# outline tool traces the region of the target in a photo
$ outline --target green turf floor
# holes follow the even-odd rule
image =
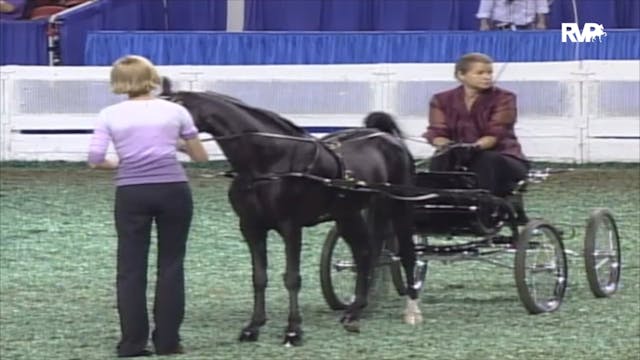
[[[566,247],[581,253],[585,220],[591,208],[608,206],[616,215],[622,240],[623,272],[620,292],[611,298],[598,300],[590,294],[581,257],[569,260],[569,289],[560,311],[548,315],[529,316],[519,302],[511,270],[476,262],[450,264],[432,263],[421,302],[425,323],[413,327],[402,323],[403,299],[396,296],[390,286],[380,285],[361,325],[361,334],[346,333],[338,323],[339,313],[328,310],[319,287],[319,261],[322,244],[330,223],[304,230],[301,301],[305,342],[301,348],[284,348],[280,342],[287,318],[287,295],[282,282],[284,249],[281,240],[273,234],[269,239],[270,282],[267,294],[268,320],[257,343],[237,343],[236,338],[253,309],[249,255],[237,229],[237,220],[225,199],[229,179],[211,176],[220,168],[190,167],[195,203],[195,213],[186,261],[187,287],[187,306],[182,335],[187,353],[179,359],[458,359],[637,359],[640,352],[640,169],[637,165],[582,167],[574,171],[554,175],[544,183],[532,186],[527,196],[528,213],[558,222],[579,224],[577,238],[566,241]],[[109,173],[90,171],[79,165],[53,164],[9,164],[0,167],[0,359],[112,359],[119,332],[115,302],[115,239],[112,217],[113,190]],[[152,302],[153,289],[150,285],[148,302]]]

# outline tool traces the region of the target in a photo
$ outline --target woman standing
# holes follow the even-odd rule
[[[116,350],[119,357],[148,356],[149,323],[146,305],[147,266],[152,224],[156,224],[158,249],[157,276],[153,314],[155,326],[152,337],[156,355],[182,353],[179,331],[184,315],[184,259],[193,206],[186,173],[176,157],[177,146],[182,147],[192,160],[200,162],[208,161],[208,156],[198,137],[198,132],[188,111],[180,105],[154,97],[151,92],[160,85],[160,78],[151,61],[139,56],[125,56],[114,63],[111,72],[111,85],[113,93],[129,95],[127,100],[105,108],[100,112],[89,149],[88,162],[93,169],[117,169],[115,203],[115,223],[118,239],[117,262],[117,301],[122,336]],[[106,159],[109,143],[113,143],[119,160]]]

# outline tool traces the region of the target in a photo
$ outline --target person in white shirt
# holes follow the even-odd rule
[[[480,30],[507,30],[530,29],[546,29],[546,16],[549,12],[549,5],[548,0],[480,0],[477,14],[476,15],[480,20]]]

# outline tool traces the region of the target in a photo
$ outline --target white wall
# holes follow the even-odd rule
[[[436,92],[455,86],[452,64],[367,64],[361,65],[215,66],[181,66],[159,67],[161,73],[172,78],[176,89],[189,90],[212,90],[236,96],[249,103],[279,112],[302,126],[359,126],[366,113],[375,110],[386,110],[396,115],[402,127],[409,136],[419,138],[426,126],[428,99]],[[519,116],[516,130],[527,155],[535,160],[570,162],[640,161],[640,61],[585,61],[581,62],[559,62],[494,64],[498,84],[518,94]],[[0,66],[0,160],[62,160],[81,161],[85,159],[90,134],[24,134],[30,130],[90,130],[97,113],[103,107],[123,99],[109,93],[109,67],[50,67]],[[408,141],[416,157],[428,157],[432,152],[431,147],[418,141]],[[212,141],[206,145],[214,158],[221,158],[222,154]]]

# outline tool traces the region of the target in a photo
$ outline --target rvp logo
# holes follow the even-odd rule
[[[591,42],[595,41],[596,36],[601,43],[602,41],[602,36],[608,36],[604,29],[603,25],[595,23],[585,23],[581,32],[577,23],[562,23],[561,29],[562,43],[567,42],[567,38],[572,42]]]

